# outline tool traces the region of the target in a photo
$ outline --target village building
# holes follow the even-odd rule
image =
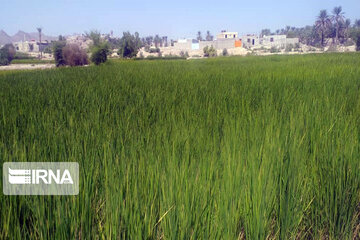
[[[36,52],[44,51],[45,48],[49,45],[48,41],[42,41],[41,43],[38,41],[32,40],[30,41],[22,41],[13,43],[14,47],[15,47],[16,51],[23,52]]]

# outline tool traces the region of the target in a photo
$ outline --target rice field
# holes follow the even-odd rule
[[[0,239],[252,239],[360,239],[360,53],[292,56],[232,57],[200,60],[152,61],[111,61],[101,66],[54,69],[38,71],[0,71],[0,162],[25,161],[63,161],[78,162],[80,166],[80,191],[78,196],[6,196],[0,193]]]

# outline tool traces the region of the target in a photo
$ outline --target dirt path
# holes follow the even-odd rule
[[[55,64],[12,64],[10,65],[4,66],[0,66],[0,71],[3,70],[17,70],[40,69],[45,69],[54,68],[55,66]]]

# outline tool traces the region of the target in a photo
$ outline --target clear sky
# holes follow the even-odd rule
[[[214,35],[223,29],[230,31],[236,31],[241,34],[250,33],[257,33],[264,28],[269,28],[273,31],[283,28],[287,25],[299,27],[313,24],[320,10],[326,8],[330,14],[334,6],[342,6],[346,17],[353,21],[360,18],[360,0],[297,0],[293,1],[287,0],[239,0],[235,1],[221,0],[214,1],[210,0],[179,0],[175,1],[135,0],[119,1],[109,0],[1,0],[0,9],[0,28],[12,35],[21,30],[28,32],[36,32],[36,27],[41,26],[45,34],[56,36],[60,34],[66,35],[74,33],[83,33],[92,29],[96,29],[103,33],[109,33],[112,29],[117,37],[124,31],[139,32],[141,36],[153,35],[155,34],[166,35],[170,38],[195,37],[198,30],[204,34],[208,29]]]

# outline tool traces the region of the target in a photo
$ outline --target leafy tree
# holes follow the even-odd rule
[[[329,16],[328,15],[326,10],[321,10],[319,16],[318,16],[316,21],[315,24],[316,31],[320,34],[321,38],[321,45],[324,46],[325,33],[328,31],[331,26],[331,21]]]
[[[266,36],[271,35],[271,33],[270,29],[262,29],[261,31],[261,35],[260,33],[261,37],[262,37],[266,35]]]
[[[101,33],[99,31],[95,30],[91,30],[90,32],[85,32],[85,36],[92,40],[93,42],[93,46],[99,46],[101,43]]]
[[[62,48],[62,53],[65,64],[71,66],[80,66],[88,64],[88,57],[86,51],[82,49],[76,44],[67,44],[66,46]]]
[[[135,35],[133,35],[129,32],[125,32],[124,31],[123,36],[121,39],[121,44],[118,53],[121,57],[127,58],[131,58],[136,57],[137,54],[141,46],[141,41],[138,33],[135,33]]]
[[[336,42],[337,45],[339,41],[339,35],[341,28],[341,26],[344,22],[344,13],[342,11],[342,7],[340,6],[336,7],[335,7],[332,12],[333,14],[332,19],[335,25],[336,33],[336,38],[335,36]]]
[[[60,35],[58,37],[58,41],[66,41],[66,38],[64,36]]]
[[[66,43],[65,41],[58,41],[54,43],[53,48],[53,53],[56,65],[58,67],[66,65],[63,55],[62,49],[65,47]]]
[[[11,44],[5,44],[0,50],[0,66],[2,65],[6,65],[10,64],[13,59],[14,59],[16,52],[16,51],[13,45]]]
[[[207,45],[203,50],[205,58],[206,57],[213,57],[217,56],[217,52],[215,48],[212,46],[209,48]]]
[[[109,55],[110,51],[110,47],[108,43],[106,42],[104,42],[99,45],[100,46],[95,46],[92,48],[91,61],[97,65],[98,65],[107,61],[107,55]]]
[[[88,33],[85,33],[87,37],[91,39],[93,42],[92,46],[90,46],[91,56],[90,60],[97,65],[98,65],[107,61],[107,57],[110,53],[110,48],[119,45],[119,41],[113,38],[108,35],[103,38],[102,39],[101,34],[98,30],[93,30]]]

